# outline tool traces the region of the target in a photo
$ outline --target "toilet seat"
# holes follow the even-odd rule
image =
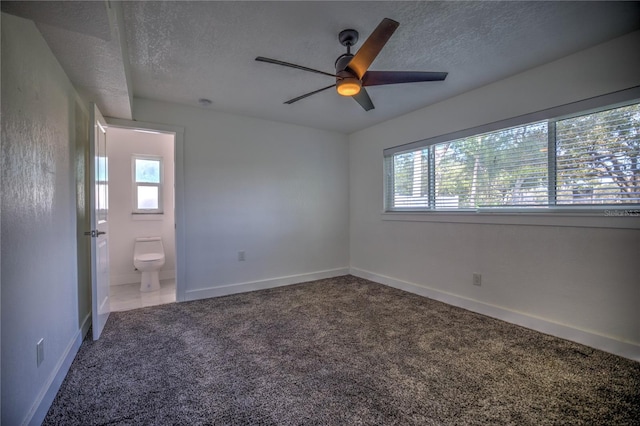
[[[160,253],[149,253],[145,254],[141,254],[139,255],[134,259],[143,262],[148,262],[160,260],[160,259],[164,258],[164,255]]]

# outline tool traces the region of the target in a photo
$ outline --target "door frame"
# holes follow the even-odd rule
[[[150,131],[173,134],[174,136],[174,171],[175,233],[176,293],[176,301],[179,302],[185,301],[186,263],[185,222],[184,195],[184,128],[182,127],[148,122],[134,121],[129,120],[105,117],[108,127],[114,127],[132,130]]]

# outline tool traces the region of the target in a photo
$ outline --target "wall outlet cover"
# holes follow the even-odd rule
[[[477,273],[474,273],[473,276],[473,285],[480,286],[481,286],[481,274]]]

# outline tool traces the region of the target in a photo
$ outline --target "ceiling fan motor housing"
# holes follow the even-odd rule
[[[353,57],[354,55],[349,53],[345,53],[336,59],[335,63],[336,73],[338,75],[340,75],[340,72],[345,72],[343,71],[347,70],[347,66]]]
[[[349,69],[347,67],[354,55],[350,53],[346,53],[337,58],[336,63],[336,89],[339,94],[343,96],[352,96],[358,93],[362,87],[362,83],[358,77]]]

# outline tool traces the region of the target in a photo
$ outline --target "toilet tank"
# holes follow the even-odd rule
[[[164,251],[162,242],[161,237],[140,237],[135,239],[134,256],[145,254],[155,253],[164,254]]]

